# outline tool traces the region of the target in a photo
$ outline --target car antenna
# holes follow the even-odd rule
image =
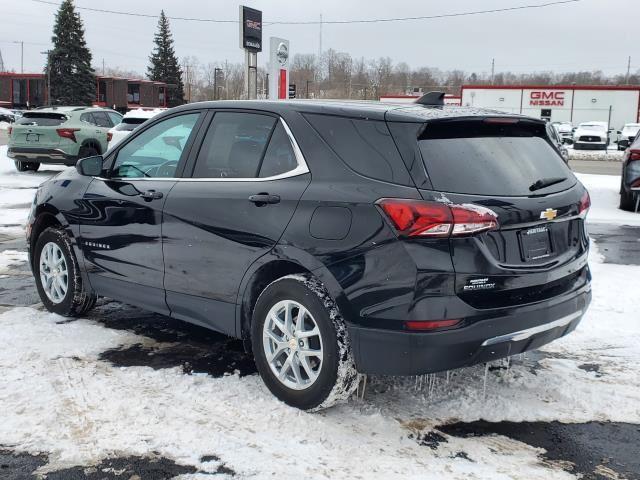
[[[423,95],[415,101],[415,103],[428,106],[444,106],[444,101],[445,93],[438,91],[432,91]]]

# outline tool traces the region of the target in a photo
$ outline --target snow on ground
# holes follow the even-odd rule
[[[15,168],[14,161],[7,156],[7,146],[3,144],[0,148],[0,234],[16,236],[22,234],[27,219],[30,206],[34,196],[37,186],[47,179],[68,167],[57,165],[42,165],[38,172],[18,172]]]
[[[617,145],[613,144],[606,150],[575,150],[572,145],[567,145],[570,160],[581,160],[604,161],[614,161],[621,162],[625,151],[620,151],[617,149]]]
[[[7,130],[10,124],[11,123],[0,121],[0,130]]]
[[[616,175],[575,174],[576,176],[587,189],[589,191],[592,205],[588,215],[588,221],[595,223],[602,223],[623,225],[640,226],[640,213],[623,211],[618,208],[620,198],[619,193],[621,177]]]
[[[542,349],[545,354],[537,371],[516,362],[509,371],[490,373],[484,395],[482,366],[456,371],[448,383],[442,374],[434,387],[419,379],[371,378],[363,400],[356,400],[320,414],[307,414],[281,404],[268,392],[257,375],[214,378],[204,375],[185,375],[180,368],[156,370],[146,367],[118,368],[97,359],[100,352],[119,346],[152,341],[131,333],[106,328],[90,320],[67,321],[61,317],[30,308],[17,308],[0,314],[0,408],[4,413],[0,428],[0,443],[28,452],[51,451],[50,469],[90,464],[116,452],[139,456],[153,452],[202,469],[212,468],[200,461],[201,456],[213,453],[242,477],[267,478],[351,478],[360,474],[370,478],[389,478],[389,474],[404,478],[487,478],[573,478],[564,472],[551,470],[537,460],[538,450],[502,437],[451,438],[434,450],[420,446],[414,437],[441,423],[462,420],[559,420],[564,422],[605,421],[640,422],[640,328],[636,313],[636,289],[627,279],[640,273],[640,267],[601,264],[594,250],[594,303],[576,332]],[[602,377],[578,368],[582,364],[598,361]],[[454,456],[462,450],[474,463]]]

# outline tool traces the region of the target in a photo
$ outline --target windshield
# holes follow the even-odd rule
[[[581,124],[578,128],[582,130],[597,131],[602,131],[606,130],[606,127],[601,125],[585,124]]]
[[[479,122],[458,122],[455,126],[449,122],[429,125],[418,142],[428,174],[435,190],[454,193],[501,196],[526,196],[531,194],[530,186],[543,179],[561,179],[561,181],[539,189],[535,194],[545,194],[563,190],[575,184],[575,178],[555,148],[545,138],[545,127],[540,125],[531,126],[507,125],[490,125]]]

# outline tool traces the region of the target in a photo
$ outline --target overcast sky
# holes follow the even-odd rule
[[[480,73],[490,71],[491,57],[495,57],[496,71],[507,70],[522,72],[546,70],[565,71],[600,69],[607,74],[625,73],[628,55],[632,55],[632,70],[640,69],[640,0],[582,0],[579,2],[536,9],[453,18],[373,24],[324,25],[322,29],[322,49],[331,48],[367,58],[390,56],[395,63],[403,61],[414,67],[426,66]],[[263,10],[263,22],[282,20],[317,20],[322,13],[324,20],[363,19],[442,14],[545,3],[550,0],[357,0],[245,0],[243,4]],[[94,65],[101,65],[103,58],[107,65],[145,73],[157,19],[131,17],[79,10],[85,25],[87,42],[94,56]],[[6,67],[20,71],[20,46],[11,42],[24,40],[24,72],[42,71],[44,56],[40,54],[50,44],[55,6],[37,3],[32,0],[0,0],[0,48]],[[203,63],[227,60],[231,62],[243,62],[243,53],[238,46],[238,24],[218,24],[172,20],[171,25],[178,57],[195,56]],[[104,1],[76,0],[75,5],[156,15],[162,9],[171,16],[238,20],[238,1],[221,0],[114,0]],[[318,25],[274,25],[264,27],[264,45],[268,47],[268,36],[279,36],[291,40],[291,53],[318,53],[320,29]],[[267,58],[267,51],[258,56],[262,65]]]

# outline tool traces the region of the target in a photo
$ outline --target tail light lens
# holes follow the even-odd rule
[[[589,194],[586,190],[585,192],[581,198],[579,205],[579,215],[583,218],[585,218],[591,205],[590,196]]]
[[[640,150],[634,149],[635,150],[630,150],[629,155],[629,161],[636,161],[640,160]]]
[[[107,141],[110,142],[111,142],[113,137],[113,133],[112,132],[108,132],[107,135]]]
[[[75,132],[79,131],[81,129],[75,128],[62,128],[56,130],[57,134],[62,138],[66,138],[72,140],[72,141],[77,143],[76,137],[75,136]]]
[[[406,329],[410,330],[421,331],[426,331],[439,329],[453,327],[459,324],[462,320],[456,319],[454,320],[445,320],[423,321],[408,321],[404,322]]]
[[[8,126],[7,131],[8,136],[11,136],[12,131],[13,127],[12,126]]]
[[[494,212],[487,208],[471,204],[462,205],[404,199],[381,199],[377,203],[393,225],[400,236],[409,237],[431,237],[446,238],[452,236],[461,236],[470,235],[485,231],[498,229],[498,221],[497,216]]]

